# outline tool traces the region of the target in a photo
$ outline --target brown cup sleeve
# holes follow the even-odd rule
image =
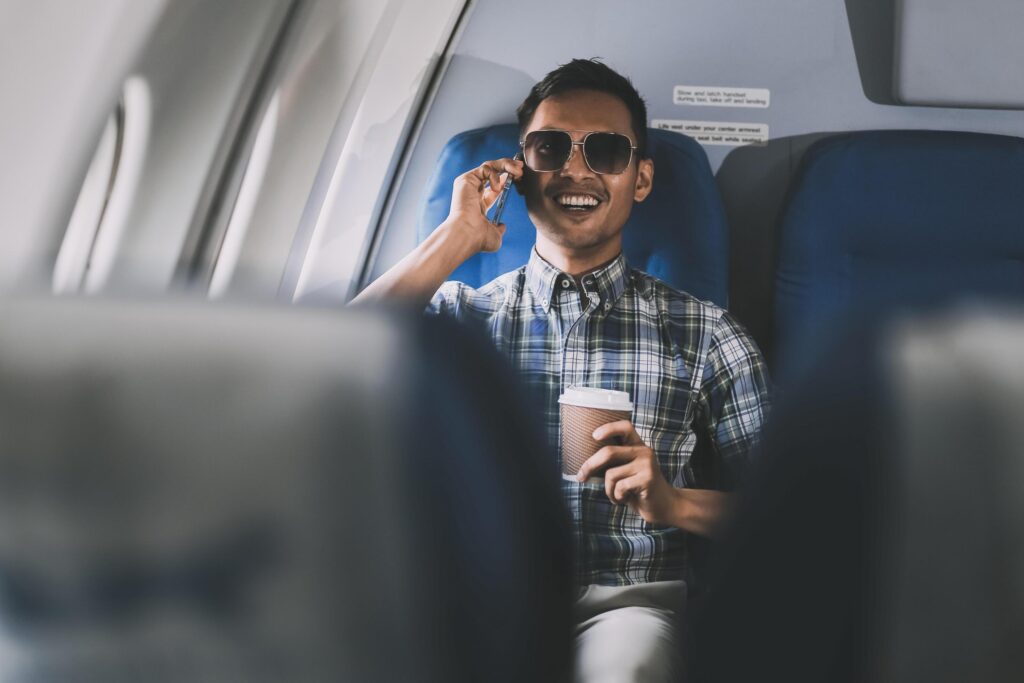
[[[620,411],[589,408],[564,403],[560,404],[561,420],[562,474],[573,475],[577,474],[582,464],[601,448],[605,443],[594,440],[592,434],[599,426],[624,419],[631,419],[632,415],[630,411]]]

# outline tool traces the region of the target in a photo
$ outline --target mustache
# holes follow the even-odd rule
[[[568,183],[552,183],[546,188],[544,193],[546,197],[553,198],[562,194],[585,194],[595,196],[602,201],[608,200],[605,192],[600,188],[584,184]]]

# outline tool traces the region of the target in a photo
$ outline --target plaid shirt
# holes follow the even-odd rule
[[[763,359],[751,338],[726,311],[671,288],[646,273],[629,268],[623,254],[604,267],[583,277],[581,292],[573,278],[544,261],[534,249],[528,264],[477,289],[458,282],[444,282],[427,310],[484,325],[500,351],[507,355],[544,411],[550,443],[559,444],[560,413],[556,398],[571,384],[628,391],[634,403],[633,423],[640,437],[655,452],[665,479],[676,487],[729,488],[735,486],[763,422],[768,404],[768,379]],[[624,585],[663,580],[690,579],[686,534],[678,528],[649,524],[626,505],[611,504],[598,480],[581,483],[563,476],[562,488],[573,522],[580,584]]]

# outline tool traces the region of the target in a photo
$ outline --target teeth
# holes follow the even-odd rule
[[[595,206],[599,203],[597,199],[593,197],[585,195],[562,195],[557,198],[557,200],[562,206],[573,207],[591,207]]]

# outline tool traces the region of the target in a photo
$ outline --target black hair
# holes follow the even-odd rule
[[[521,137],[524,133],[540,103],[550,97],[577,90],[591,90],[609,94],[621,100],[630,112],[632,126],[636,140],[638,158],[647,158],[647,110],[645,102],[630,80],[596,59],[574,59],[550,72],[532,88],[529,94],[516,111]]]

